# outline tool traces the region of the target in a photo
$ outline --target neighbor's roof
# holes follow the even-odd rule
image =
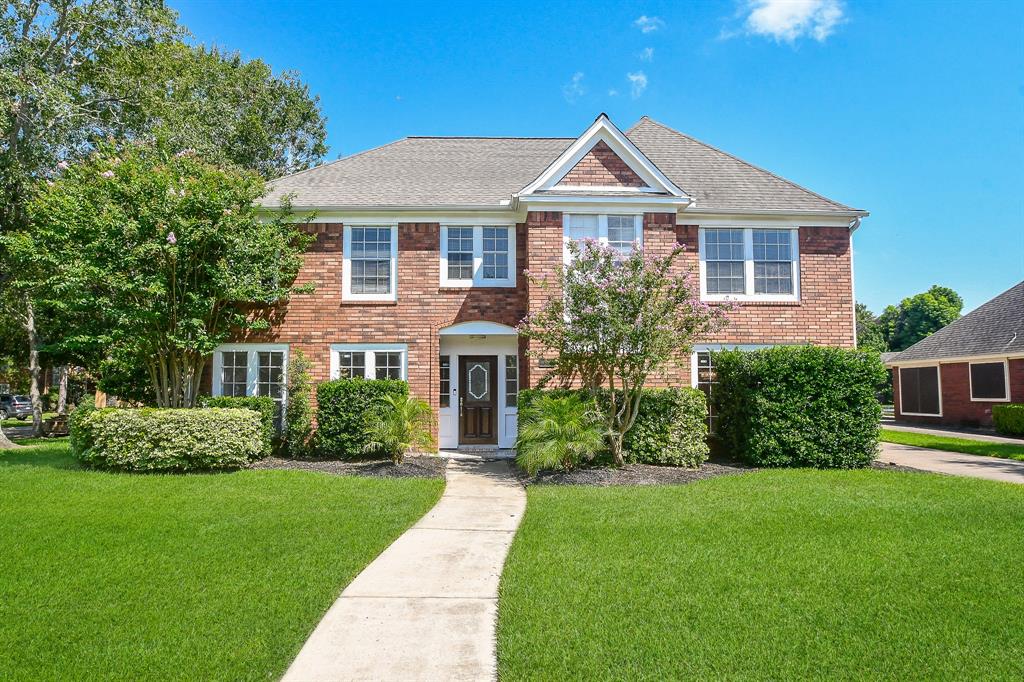
[[[478,206],[485,209],[501,206],[541,174],[576,138],[409,137],[276,180],[262,204],[275,207],[285,195],[291,195],[294,206],[327,208],[407,206],[428,208],[435,206]],[[645,117],[624,134],[674,183],[695,199],[695,208],[706,210],[847,212],[856,210],[827,198]]]
[[[1024,280],[1010,289],[901,352],[889,363],[896,364],[913,361],[950,359],[960,357],[989,356],[1024,354]]]

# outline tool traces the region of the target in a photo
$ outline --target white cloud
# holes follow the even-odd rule
[[[844,20],[844,10],[840,0],[747,0],[740,13],[747,15],[744,24],[744,33],[763,36],[791,43],[802,37],[810,37],[820,42],[825,41]]]
[[[653,60],[654,52],[654,47],[646,47],[639,53],[639,57],[641,61],[651,62]]]
[[[619,93],[617,89],[612,88],[608,90],[608,96],[614,97],[618,95]]]
[[[646,15],[642,15],[633,22],[636,27],[640,29],[642,33],[649,33],[664,27],[665,23],[663,20],[657,17],[649,17]]]
[[[570,81],[563,86],[562,90],[564,98],[570,103],[574,103],[587,91],[583,85],[584,73],[579,71],[574,73]]]
[[[630,81],[631,87],[631,95],[633,99],[640,97],[647,87],[648,83],[648,79],[646,75],[643,71],[629,72],[626,77]]]

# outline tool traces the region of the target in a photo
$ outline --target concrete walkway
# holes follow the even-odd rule
[[[878,461],[896,464],[934,472],[1024,484],[1024,462],[1015,460],[928,449],[898,444],[882,442]]]
[[[921,426],[912,426],[883,421],[882,427],[890,430],[972,440],[1020,445],[1024,446],[1024,439],[1007,437],[965,429],[944,428]]]
[[[485,680],[497,678],[495,632],[499,580],[506,555],[526,506],[526,495],[505,461],[449,461],[446,490],[437,505],[412,528],[400,537],[352,581],[322,619],[282,679],[288,682],[304,682],[318,680]]]

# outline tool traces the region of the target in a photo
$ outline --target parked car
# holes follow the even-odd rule
[[[32,415],[32,409],[31,402],[28,396],[7,394],[0,394],[0,421],[9,417],[13,417],[23,421]]]

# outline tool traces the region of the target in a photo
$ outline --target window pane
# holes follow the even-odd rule
[[[901,368],[900,373],[900,408],[902,413],[939,415],[939,400],[938,367],[921,367],[919,368]]]
[[[743,229],[706,229],[705,234],[705,246],[706,252],[705,261],[744,261],[743,234]]]
[[[706,265],[706,288],[708,294],[741,294],[745,291],[744,268],[743,262],[722,261],[718,262],[708,261]]]
[[[280,351],[260,351],[258,355],[258,377],[256,395],[271,397],[275,402],[275,425],[278,429],[282,428],[284,391],[284,353]]]
[[[473,278],[473,227],[448,227],[447,232],[447,244],[448,278],[453,279],[468,280]]]
[[[639,241],[636,232],[636,221],[634,216],[623,216],[607,215],[608,227],[608,244],[623,254],[628,254],[632,252],[634,242]]]
[[[598,224],[598,216],[592,215],[570,214],[567,220],[567,236],[572,240],[578,242],[588,238],[597,239],[599,235]]]
[[[483,227],[483,279],[509,279],[509,245],[508,228]]]
[[[439,394],[441,407],[450,407],[450,356],[444,355],[440,357],[440,379]]]
[[[708,409],[708,417],[709,429],[714,428],[715,418],[712,409],[712,396],[714,387],[717,383],[716,376],[713,365],[713,358],[710,352],[705,351],[697,353],[697,388],[705,393]]]
[[[754,265],[755,273],[754,279],[755,293],[780,294],[793,294],[792,262],[759,262],[755,261]]]
[[[754,282],[754,291],[758,294],[793,294],[793,275],[791,231],[783,230],[754,229],[752,233],[754,266],[755,271]]]
[[[511,355],[506,357],[505,362],[505,381],[506,407],[511,407],[516,406],[518,393],[518,360],[517,356]]]
[[[392,230],[387,227],[352,227],[350,263],[351,269],[351,292],[358,294],[387,294],[391,292],[391,248]]]
[[[377,351],[375,354],[375,377],[378,379],[401,379],[401,352],[387,352]]]
[[[1002,362],[970,364],[971,397],[975,399],[1006,400],[1006,391],[1005,366]]]
[[[239,397],[247,395],[248,355],[247,351],[234,351],[230,352],[222,352],[221,392],[223,396]]]
[[[339,353],[339,378],[365,377],[365,352],[360,351],[352,352],[347,351]]]
[[[792,261],[791,238],[791,230],[777,230],[755,229],[752,234],[753,240],[753,257],[755,261]]]

